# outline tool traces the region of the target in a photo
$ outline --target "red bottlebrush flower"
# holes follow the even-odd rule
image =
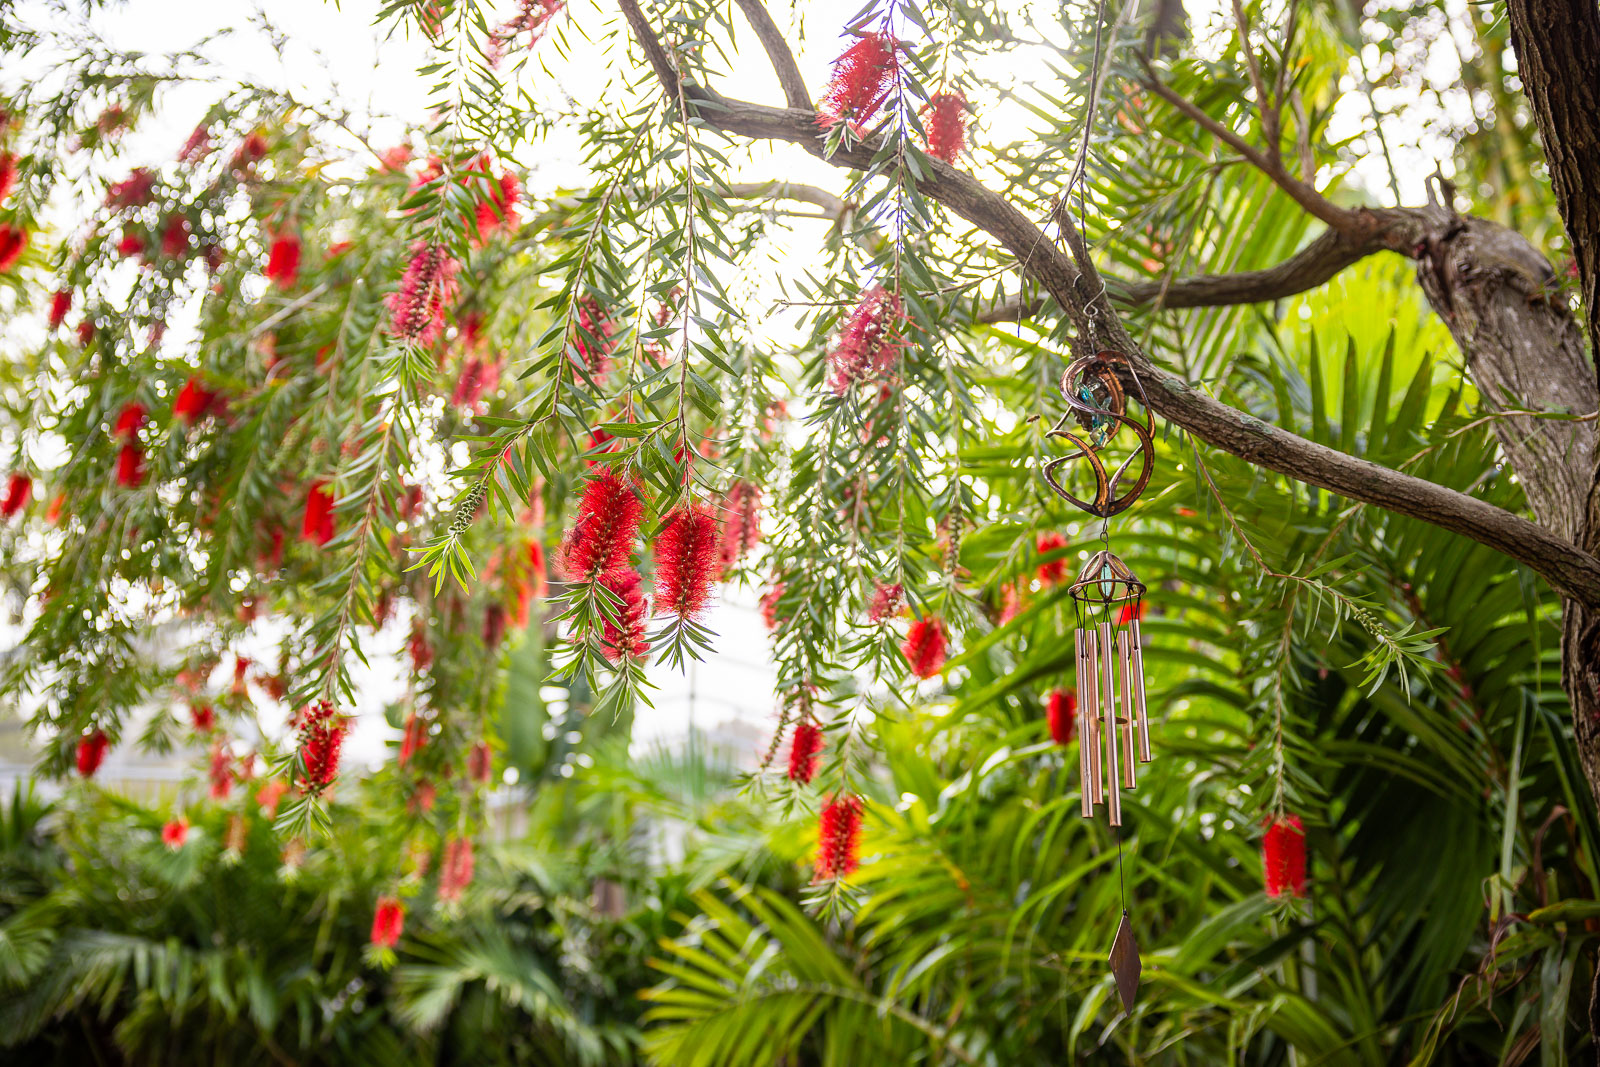
[[[604,621],[601,643],[604,653],[611,662],[618,662],[625,658],[644,659],[651,645],[645,640],[645,622],[648,609],[642,589],[642,578],[633,569],[619,569],[599,577],[599,584],[622,600],[622,606],[615,611],[616,623],[607,617]]]
[[[257,682],[265,693],[272,699],[278,701],[283,701],[289,689],[288,678],[282,674],[264,674],[258,677]]]
[[[9,476],[4,496],[0,501],[0,518],[11,519],[25,507],[31,498],[32,482],[28,475],[21,473],[14,473]]]
[[[116,474],[117,484],[126,487],[137,487],[142,484],[144,477],[144,453],[138,445],[131,442],[123,445],[119,451]]]
[[[827,355],[829,371],[828,386],[841,396],[856,384],[880,381],[890,372],[903,345],[901,334],[904,315],[899,297],[878,286],[864,292]]]
[[[655,543],[656,569],[656,612],[676,615],[680,619],[694,619],[703,611],[709,599],[712,585],[720,570],[718,524],[711,512],[701,505],[683,505],[668,516]]]
[[[785,591],[785,584],[781,582],[776,582],[760,597],[759,606],[764,625],[769,632],[775,630],[783,619],[779,615],[779,603]]]
[[[249,658],[236,655],[233,671],[232,690],[235,695],[247,695],[247,675],[252,662]]]
[[[73,295],[70,289],[63,289],[55,292],[52,297],[49,318],[49,329],[54,330],[61,326],[72,304]]]
[[[1025,591],[1020,591],[1015,583],[1005,583],[1001,588],[1001,603],[998,618],[998,625],[1004,625],[1016,617],[1027,603],[1027,597]]]
[[[308,792],[316,794],[332,783],[337,774],[342,744],[348,725],[347,721],[336,713],[331,703],[323,701],[304,710],[299,729],[299,754],[305,771],[299,785]]]
[[[285,289],[291,288],[297,279],[302,249],[300,238],[295,235],[278,235],[270,245],[268,261],[264,272],[266,277],[280,288]]]
[[[487,741],[479,741],[469,752],[467,760],[467,769],[469,778],[480,785],[488,785],[492,779],[493,763],[492,751]]]
[[[961,92],[939,92],[930,97],[921,114],[928,154],[952,165],[966,148],[967,101]]]
[[[46,521],[52,524],[57,524],[63,514],[66,502],[66,494],[58,493],[52,500],[46,512]]]
[[[217,398],[217,394],[205,388],[198,377],[191,376],[174,399],[173,410],[174,415],[186,424],[191,425],[203,418],[210,410]]]
[[[383,170],[397,172],[403,169],[412,157],[412,148],[406,144],[400,144],[385,150],[380,156],[380,165]]]
[[[868,621],[872,624],[882,624],[900,615],[905,603],[903,584],[879,582],[875,587],[868,611]]]
[[[258,806],[268,817],[274,816],[280,801],[289,789],[288,783],[277,779],[270,779],[257,791],[255,799]]]
[[[1141,599],[1136,601],[1131,601],[1123,604],[1118,614],[1118,625],[1126,625],[1135,620],[1143,621],[1147,613],[1148,605]]]
[[[258,551],[258,561],[263,571],[273,571],[281,567],[284,555],[285,535],[281,525],[275,523],[261,528],[265,536],[265,542]]]
[[[482,628],[482,637],[485,647],[491,651],[496,650],[504,638],[507,621],[507,611],[503,604],[495,601],[486,607]]]
[[[940,673],[946,658],[946,636],[941,622],[937,618],[930,616],[913,622],[902,646],[902,652],[915,674],[920,678],[926,679]]]
[[[414,670],[419,672],[428,668],[433,663],[433,650],[427,639],[425,626],[420,618],[413,620],[412,631],[407,643]]]
[[[190,827],[188,820],[182,817],[166,822],[161,831],[161,838],[164,845],[171,850],[176,851],[182,848],[186,842]]]
[[[224,839],[225,850],[234,855],[240,855],[246,847],[248,836],[248,825],[242,817],[236,813],[230,816]]]
[[[132,229],[125,229],[117,247],[118,254],[125,258],[142,255],[146,247],[144,235]]]
[[[19,260],[29,241],[29,235],[27,231],[19,227],[7,224],[0,224],[0,274],[9,271]]]
[[[335,537],[334,497],[324,487],[326,483],[322,479],[313,482],[308,492],[303,516],[302,539],[322,546]]]
[[[564,9],[567,0],[519,0],[517,14],[490,34],[485,54],[491,68],[498,68],[509,45],[525,34],[528,38],[527,47],[531,48],[544,36],[552,19]]]
[[[730,487],[723,501],[724,523],[719,555],[719,561],[724,574],[738,563],[740,558],[759,544],[761,536],[760,525],[761,495],[759,487],[741,480]]]
[[[246,171],[255,163],[264,158],[268,150],[267,138],[258,130],[248,135],[236,149],[231,162],[231,169],[241,174]]]
[[[1306,877],[1306,847],[1302,821],[1297,815],[1267,820],[1265,833],[1262,840],[1262,851],[1266,894],[1271,897],[1278,898],[1287,894],[1294,897],[1305,897]]]
[[[606,470],[590,478],[586,485],[575,522],[561,547],[561,562],[563,574],[572,581],[592,581],[604,574],[626,567],[639,528],[642,506],[634,490],[613,471]]]
[[[1065,557],[1040,563],[1037,573],[1042,584],[1047,586],[1057,583],[1064,577],[1066,565]],[[1065,548],[1068,542],[1062,535],[1054,531],[1046,531],[1037,535],[1035,545],[1038,554],[1043,555]]]
[[[397,339],[424,347],[431,345],[443,329],[445,306],[455,298],[457,264],[440,245],[420,241],[413,245],[411,259],[403,275],[399,288],[388,296],[387,302],[391,315],[391,331]]]
[[[101,766],[109,746],[109,738],[103,730],[96,729],[78,739],[76,750],[76,764],[79,775],[86,779],[91,778]]]
[[[188,163],[196,162],[201,159],[209,152],[211,139],[208,127],[203,123],[196,127],[179,151],[177,157],[178,161]]]
[[[859,134],[881,106],[888,93],[891,82],[898,70],[898,41],[893,37],[880,31],[863,36],[834,62],[831,80],[818,109],[818,121],[826,128],[845,120]]]
[[[210,784],[209,795],[212,800],[223,800],[229,796],[235,779],[232,757],[219,742],[212,748],[208,773]]]
[[[0,153],[0,202],[3,202],[15,185],[18,171],[15,156],[9,153]]]
[[[119,210],[144,206],[151,202],[155,176],[146,168],[138,168],[129,173],[128,177],[109,186],[105,203],[108,208]]]
[[[197,732],[206,733],[211,731],[215,726],[216,718],[214,708],[208,704],[196,704],[191,706],[190,713],[193,727]]]
[[[163,254],[169,258],[179,258],[187,252],[190,244],[191,226],[189,219],[180,214],[173,214],[167,218],[163,225],[161,233],[161,246]]]
[[[583,297],[577,304],[577,322],[573,342],[582,364],[591,377],[598,379],[608,371],[613,343],[611,339],[617,328],[607,313],[594,297]]]
[[[403,931],[406,912],[405,906],[396,898],[387,896],[379,899],[376,906],[370,937],[371,944],[378,947],[391,949],[398,943]]]
[[[448,902],[459,900],[463,892],[472,882],[474,871],[473,841],[466,837],[455,837],[446,842],[441,860],[438,889],[438,899]]]
[[[815,882],[847,877],[857,869],[862,809],[861,797],[853,795],[831,798],[821,811],[819,819],[819,846],[815,864]]]
[[[1046,706],[1046,717],[1051,738],[1058,745],[1067,745],[1073,739],[1076,729],[1077,696],[1072,689],[1055,689],[1048,695]]]
[[[95,335],[95,327],[93,321],[85,320],[79,324],[77,331],[77,335],[80,345],[86,347],[93,342]]]
[[[416,753],[426,746],[428,739],[428,724],[414,712],[408,715],[404,727],[402,741],[397,760],[398,766],[403,768]]]
[[[412,814],[417,815],[426,813],[432,810],[437,800],[437,789],[430,780],[424,779],[417,783],[407,803],[408,811]]]
[[[122,441],[129,441],[136,437],[146,421],[146,412],[142,404],[134,402],[123,405],[113,426],[112,437]]]
[[[472,356],[463,361],[461,373],[457,380],[452,397],[452,404],[466,408],[478,408],[484,395],[498,385],[500,369],[498,360]]]
[[[823,731],[811,721],[802,721],[796,725],[792,738],[787,773],[789,779],[805,784],[810,784],[817,770],[824,741]]]

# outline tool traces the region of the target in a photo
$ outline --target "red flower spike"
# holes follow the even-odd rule
[[[176,851],[183,847],[189,834],[190,825],[186,818],[180,817],[166,823],[163,827],[161,833],[161,838],[164,845],[171,850]]]
[[[433,651],[426,635],[426,629],[421,619],[413,619],[412,631],[407,643],[414,670],[419,672],[428,668],[433,663]]]
[[[672,614],[681,619],[694,619],[703,612],[710,598],[712,585],[720,571],[718,526],[716,518],[703,505],[683,505],[668,516],[654,546],[656,559],[656,610],[658,614]]]
[[[299,729],[299,754],[305,771],[299,785],[309,793],[317,794],[333,782],[337,775],[342,743],[348,728],[347,720],[336,714],[331,702],[323,701],[304,710]]]
[[[531,48],[544,36],[552,19],[564,9],[567,0],[518,0],[517,15],[491,32],[485,52],[485,56],[491,68],[497,69],[509,45],[526,33],[528,39],[527,47]]]
[[[208,773],[210,784],[209,796],[214,800],[223,800],[229,796],[235,779],[232,758],[220,742],[212,748]]]
[[[15,156],[9,153],[0,153],[0,202],[3,202],[15,185],[18,172]]]
[[[302,539],[322,546],[335,537],[334,497],[324,489],[325,481],[317,480],[312,483],[307,496],[302,523]]]
[[[468,752],[467,769],[469,778],[480,785],[487,785],[492,781],[493,761],[492,751],[487,741],[480,741]]]
[[[291,288],[297,279],[302,249],[300,238],[294,235],[279,235],[270,244],[268,261],[264,272],[266,277],[281,289]]]
[[[616,327],[598,301],[592,297],[584,297],[577,302],[577,328],[574,332],[573,342],[584,367],[592,377],[598,379],[608,371],[613,343],[610,339],[616,331]]]
[[[136,168],[124,179],[109,186],[106,199],[106,206],[114,210],[119,210],[144,206],[151,202],[155,176],[146,168]]]
[[[562,572],[572,581],[592,581],[609,572],[625,568],[632,551],[642,512],[642,506],[634,490],[613,471],[606,470],[588,479],[578,510],[577,518],[561,549]]]
[[[903,586],[899,583],[884,583],[880,582],[875,587],[868,611],[868,621],[872,624],[881,624],[890,620],[899,615],[905,603]]]
[[[779,615],[779,603],[785,591],[785,584],[781,582],[775,582],[760,598],[759,606],[764,625],[769,632],[774,631],[783,620]]]
[[[455,276],[458,266],[441,245],[420,241],[412,246],[412,256],[396,292],[390,294],[386,301],[391,314],[391,332],[397,339],[424,347],[430,346],[443,330],[445,324],[444,309],[453,300],[456,289]]]
[[[952,165],[966,148],[967,101],[961,92],[939,92],[930,97],[921,114],[926,140],[928,154]]]
[[[103,730],[96,729],[80,738],[76,747],[76,764],[79,775],[86,779],[91,778],[102,764],[109,746],[109,739]]]
[[[817,725],[809,721],[802,721],[796,727],[792,736],[787,775],[791,780],[806,784],[811,782],[817,771],[824,742],[823,732]]]
[[[53,525],[58,524],[63,514],[66,502],[66,494],[58,493],[52,500],[46,512],[46,521]]]
[[[1046,717],[1050,735],[1055,744],[1064,746],[1070,743],[1075,734],[1076,726],[1077,698],[1075,692],[1070,689],[1056,689],[1049,694],[1046,705]]]
[[[113,437],[125,441],[130,440],[136,436],[142,428],[146,420],[146,413],[144,407],[136,402],[130,402],[122,408],[113,427]]]
[[[119,485],[126,487],[137,487],[142,484],[144,477],[144,453],[137,444],[129,443],[122,446],[118,456],[116,479]]]
[[[196,732],[205,733],[210,732],[215,726],[216,718],[214,708],[207,704],[197,704],[190,707],[192,725]]]
[[[503,604],[495,602],[486,607],[482,629],[482,637],[485,647],[491,651],[496,650],[503,640],[507,623],[507,611]]]
[[[449,902],[459,900],[463,892],[472,882],[474,871],[473,843],[469,837],[455,837],[446,842],[441,860],[438,889],[438,899]]]
[[[831,81],[818,108],[818,120],[825,127],[829,127],[846,120],[852,129],[861,134],[882,105],[898,67],[897,40],[887,34],[875,32],[864,36],[834,61]]]
[[[408,715],[404,727],[402,741],[397,760],[398,766],[403,768],[417,752],[426,746],[428,738],[428,724],[413,712]]]
[[[1131,601],[1123,604],[1118,614],[1118,626],[1126,625],[1137,619],[1142,622],[1147,614],[1148,606],[1146,602],[1141,599],[1137,601]]]
[[[268,818],[275,816],[278,805],[282,798],[289,790],[289,784],[279,779],[270,779],[257,791],[255,799],[258,806]]]
[[[945,663],[947,639],[940,619],[930,616],[913,622],[902,646],[902,652],[915,674],[920,678],[926,679],[939,673]]]
[[[403,932],[406,912],[405,906],[396,898],[387,896],[379,899],[376,906],[370,937],[371,944],[378,947],[392,949],[398,942]]]
[[[644,659],[651,647],[645,639],[645,623],[648,609],[642,589],[642,580],[638,573],[630,569],[620,569],[601,576],[598,580],[601,585],[623,601],[621,608],[616,611],[617,623],[605,618],[601,642],[603,651],[611,662],[618,662],[625,658]]]
[[[210,134],[207,126],[202,123],[196,127],[179,151],[177,158],[179,162],[192,163],[202,159],[210,150]]]
[[[117,246],[118,254],[125,258],[129,258],[143,254],[146,246],[144,236],[131,229],[126,229]]]
[[[52,331],[58,329],[63,323],[72,305],[73,295],[71,289],[63,289],[55,292],[52,296],[49,317],[49,327]]]
[[[1280,898],[1286,894],[1297,898],[1305,896],[1306,882],[1306,847],[1302,821],[1297,815],[1267,820],[1265,833],[1262,840],[1262,851],[1266,893],[1269,897]]]
[[[0,517],[9,520],[19,513],[30,501],[32,489],[32,481],[28,475],[19,472],[9,475],[4,496],[0,501]]]
[[[1038,568],[1038,578],[1045,587],[1059,582],[1065,576],[1066,562],[1064,557],[1041,563]],[[1067,547],[1067,541],[1062,535],[1054,531],[1046,531],[1037,535],[1035,545],[1036,550],[1041,556]]]
[[[760,488],[748,482],[740,481],[730,487],[723,501],[724,524],[719,556],[723,574],[734,567],[741,558],[759,544],[761,536],[760,525],[761,497]]]
[[[161,247],[163,255],[169,258],[179,258],[189,250],[191,235],[191,225],[188,218],[180,214],[173,214],[166,219],[161,232]]]
[[[847,877],[857,869],[862,809],[861,797],[853,795],[843,797],[835,796],[822,809],[819,819],[819,846],[815,864],[815,882]]]
[[[893,367],[903,343],[901,336],[904,313],[899,298],[880,287],[874,287],[863,293],[827,355],[829,371],[828,385],[835,394],[842,395],[858,384],[881,382]]]
[[[9,271],[18,261],[29,242],[29,235],[27,231],[19,227],[7,224],[0,224],[0,274]]]
[[[191,376],[174,399],[173,412],[176,417],[190,426],[206,416],[217,399],[217,394],[205,388],[198,377]]]

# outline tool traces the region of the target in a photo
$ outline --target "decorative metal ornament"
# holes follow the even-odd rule
[[[1119,996],[1125,1012],[1132,1012],[1142,969],[1141,960],[1133,932],[1128,911],[1124,909],[1108,958]]]
[[[1045,435],[1069,441],[1078,450],[1045,463],[1043,477],[1057,495],[1083,510],[1104,519],[1128,509],[1147,487],[1154,465],[1153,420],[1143,388],[1125,357],[1117,353],[1103,352],[1073,361],[1064,371],[1059,388],[1069,409]],[[1085,458],[1095,479],[1094,499],[1086,502],[1062,486],[1058,473],[1063,466]],[[1100,452],[1127,428],[1138,446],[1114,471],[1109,473]],[[1142,422],[1127,416],[1127,397],[1117,370],[1120,365],[1127,370],[1144,417]],[[1131,486],[1123,491],[1122,484],[1136,458],[1141,466]]]

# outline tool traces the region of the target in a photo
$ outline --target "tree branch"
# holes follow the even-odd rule
[[[735,0],[738,6],[751,26],[766,52],[783,90],[788,107],[800,110],[813,110],[813,103],[791,49],[761,0]]]
[[[1425,521],[1483,543],[1530,567],[1563,595],[1600,607],[1600,561],[1532,522],[1463,493],[1335,451],[1225,405],[1152,363],[1133,342],[1106,299],[1105,291],[1070,219],[1056,213],[1062,237],[1074,254],[1069,256],[1010,201],[949,164],[932,159],[917,188],[990,235],[1019,259],[1020,266],[1052,296],[1078,329],[1078,343],[1122,352],[1148,394],[1152,409],[1207,443],[1263,467],[1347,497]],[[876,139],[850,144],[829,156],[814,112],[770,107],[728,99],[697,86],[685,86],[687,97],[698,102],[701,120],[730,134],[793,143],[839,167],[868,170],[882,146]],[[618,0],[631,29],[666,89],[677,93],[678,75],[635,0]],[[1341,224],[1362,213],[1333,209]],[[1313,192],[1322,207],[1333,207]]]

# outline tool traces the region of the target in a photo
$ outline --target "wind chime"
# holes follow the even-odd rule
[[[1140,619],[1146,587],[1110,548],[1109,519],[1130,507],[1147,487],[1154,463],[1153,421],[1142,385],[1123,354],[1104,351],[1071,362],[1060,381],[1067,410],[1045,436],[1063,439],[1078,450],[1044,464],[1043,477],[1057,496],[1103,520],[1101,549],[1092,554],[1069,589],[1079,623],[1074,635],[1082,816],[1092,818],[1103,803],[1111,827],[1118,828],[1118,865],[1121,878],[1122,791],[1137,788],[1137,764],[1152,761],[1145,693]],[[1125,902],[1109,961],[1125,1011],[1131,1011],[1142,966]],[[1081,499],[1061,484],[1060,468],[1083,459],[1095,482],[1092,500]],[[1120,449],[1126,442],[1127,430],[1137,446],[1112,470],[1101,453],[1115,442]],[[1143,414],[1142,421],[1128,416],[1128,399],[1120,371],[1126,374]]]

